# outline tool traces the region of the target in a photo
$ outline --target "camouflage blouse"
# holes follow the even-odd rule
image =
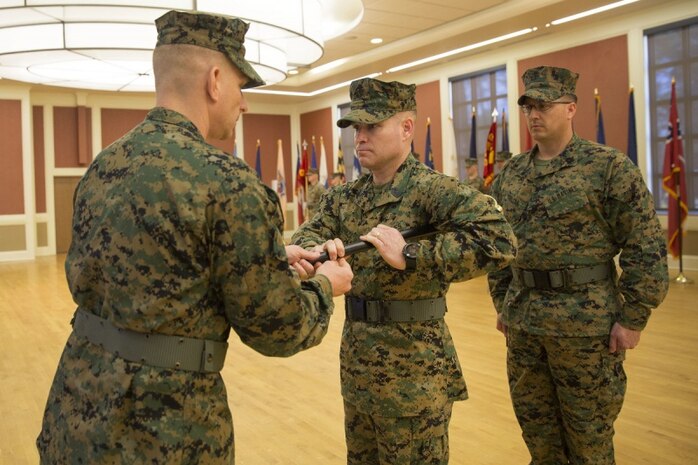
[[[426,224],[434,225],[444,233],[420,241],[422,245],[415,271],[400,271],[389,266],[374,249],[349,257],[354,274],[350,295],[372,300],[411,300],[445,296],[451,282],[466,280],[501,268],[513,260],[516,240],[495,201],[452,178],[431,170],[410,155],[401,166],[392,182],[382,186],[375,186],[369,173],[355,181],[329,190],[323,198],[317,215],[294,234],[292,241],[306,248],[338,236],[346,244],[353,243],[379,223],[391,226],[399,230]],[[442,319],[427,322],[379,324],[359,321],[345,321],[340,356],[342,395],[361,411],[386,416],[410,416],[440,410],[447,402],[467,398],[466,384],[446,321]]]
[[[518,255],[513,265],[524,269],[549,270],[590,266],[610,262],[619,254],[619,263],[622,273],[617,281],[611,279],[560,290],[529,289],[514,283],[509,267],[489,275],[490,291],[497,309],[510,326],[535,334],[559,336],[596,336],[608,334],[616,320],[627,328],[638,330],[644,328],[653,308],[661,303],[668,289],[668,276],[665,239],[656,215],[652,198],[639,170],[626,155],[612,148],[582,139],[575,135],[563,152],[544,166],[535,167],[536,149],[512,158],[497,177],[490,192],[500,203],[518,239]]]
[[[318,344],[325,335],[333,307],[330,281],[321,276],[302,282],[288,264],[282,236],[282,216],[275,192],[263,185],[245,163],[206,143],[196,127],[180,113],[155,107],[141,124],[97,155],[77,187],[74,200],[73,239],[65,264],[70,290],[78,308],[101,316],[117,327],[138,331],[226,341],[231,326],[245,344],[266,355],[285,356]],[[44,463],[78,463],[227,464],[233,461],[232,422],[221,374],[162,369],[126,361],[72,334],[65,348],[49,396],[38,444]]]

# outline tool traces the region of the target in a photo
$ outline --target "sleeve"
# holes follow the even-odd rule
[[[418,260],[418,272],[421,262],[426,266],[435,267],[435,271],[441,275],[443,281],[454,282],[470,279],[505,267],[515,258],[516,241],[511,227],[505,219],[501,209],[493,198],[467,186],[453,178],[443,177],[437,179],[428,190],[426,211],[431,213],[430,223],[447,233],[438,235],[436,240],[423,241],[422,253],[426,260]]]
[[[277,356],[288,356],[318,344],[326,334],[333,307],[331,283],[322,275],[302,282],[288,263],[282,234],[283,220],[276,195],[247,173],[242,173],[241,178],[231,181],[227,198],[216,201],[210,208],[211,228],[212,278],[215,282],[214,288],[219,290],[226,317],[243,342],[264,355]]]
[[[668,290],[669,279],[668,275],[666,242],[656,214],[652,197],[639,170],[622,152],[609,165],[606,177],[607,192],[604,213],[613,234],[613,239],[621,250],[619,261],[622,271],[617,284],[624,300],[622,311],[618,321],[624,327],[635,330],[642,330],[646,325],[652,310],[662,302]]]
[[[488,274],[488,282],[490,294],[495,308],[498,313],[501,313],[503,310],[502,306],[508,289],[512,279],[512,271],[510,265],[497,270],[493,271]],[[491,195],[495,200],[499,198],[500,192],[500,187],[503,181],[505,174],[503,171],[495,179],[491,187]]]
[[[291,243],[309,249],[339,236],[339,220],[338,211],[340,198],[345,187],[339,186],[324,192],[317,209],[320,214],[316,214],[313,218],[301,225],[292,236]]]

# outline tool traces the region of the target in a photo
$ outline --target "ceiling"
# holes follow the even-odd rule
[[[527,40],[607,18],[617,17],[668,2],[664,0],[642,0],[599,14],[561,25],[545,27],[550,21],[612,3],[614,0],[363,0],[364,12],[361,22],[352,30],[326,42],[323,56],[318,62],[268,89],[307,92],[377,72],[384,72],[389,68],[523,29],[537,27],[536,32],[488,46],[490,48]],[[439,60],[444,61],[464,58],[468,54],[482,53],[485,47]],[[325,71],[320,66],[345,58],[344,63]],[[373,45],[369,40],[375,37],[383,38],[383,44]]]

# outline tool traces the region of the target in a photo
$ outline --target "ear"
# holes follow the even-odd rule
[[[567,110],[567,119],[571,120],[572,119],[573,119],[576,113],[577,109],[577,103],[572,103],[568,105]]]
[[[413,116],[410,115],[403,119],[401,123],[401,127],[403,134],[403,138],[407,139],[413,137],[414,135],[415,124]]]
[[[206,77],[206,90],[207,94],[212,101],[216,102],[220,99],[221,89],[221,69],[216,65],[210,67]]]

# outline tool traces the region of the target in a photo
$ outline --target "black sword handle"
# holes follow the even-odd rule
[[[410,239],[429,237],[438,233],[438,232],[433,225],[423,225],[399,231],[405,240]],[[362,252],[374,247],[371,243],[364,241],[359,241],[345,246],[345,253],[344,258],[345,258],[355,253]],[[314,260],[307,260],[311,263],[323,263],[329,259],[327,252],[322,252],[319,258]]]

